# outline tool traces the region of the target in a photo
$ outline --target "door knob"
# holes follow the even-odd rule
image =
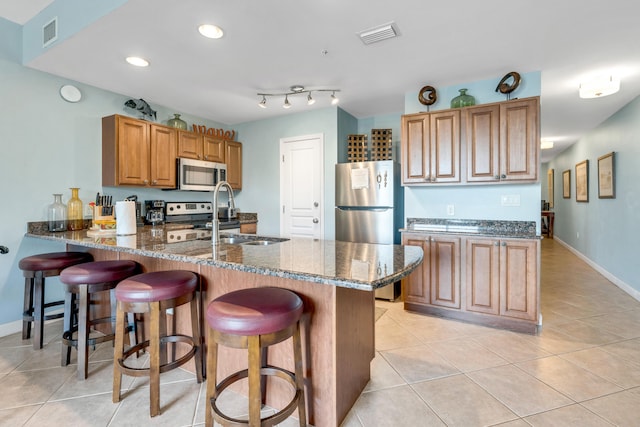
[[[0,254],[7,254],[9,252],[9,248],[5,246],[0,246]]]
[[[314,207],[318,207],[319,205],[319,203],[318,202],[314,202],[313,206],[314,204]]]
[[[314,225],[315,224],[319,223],[319,219],[318,218],[314,218],[313,221]]]

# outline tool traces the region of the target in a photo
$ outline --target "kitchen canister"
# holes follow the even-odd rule
[[[53,232],[66,231],[67,227],[66,222],[66,211],[67,207],[62,201],[62,194],[57,193],[53,194],[54,198],[54,202],[48,206],[47,217],[48,215],[48,225],[49,231]]]
[[[133,201],[117,201],[115,206],[116,228],[116,235],[129,235],[136,234],[136,203]]]

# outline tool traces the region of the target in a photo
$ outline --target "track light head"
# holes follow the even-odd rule
[[[331,96],[331,104],[333,105],[337,105],[339,102],[339,97],[338,99],[335,95],[335,91],[334,91]]]
[[[309,91],[307,98],[307,105],[313,105],[315,102],[315,98],[314,100],[311,96],[311,91]]]
[[[285,95],[285,100],[283,106],[283,108],[287,109],[291,107],[291,105],[289,101],[288,100],[288,95]]]
[[[262,99],[258,105],[262,108],[266,108],[266,98],[263,94],[263,98]]]

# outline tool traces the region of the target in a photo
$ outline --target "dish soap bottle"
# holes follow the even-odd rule
[[[54,202],[48,206],[48,227],[50,232],[54,232],[65,231],[67,227],[65,222],[66,218],[66,212],[67,208],[62,202],[62,194],[53,194],[54,198]]]
[[[71,188],[71,198],[68,202],[67,207],[68,230],[70,231],[83,230],[83,205],[81,200],[79,199],[78,194],[79,188]]]

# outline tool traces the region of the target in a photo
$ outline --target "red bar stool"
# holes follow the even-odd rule
[[[43,345],[43,335],[44,321],[63,317],[65,313],[45,314],[45,309],[64,304],[63,300],[44,303],[45,287],[45,278],[59,276],[62,270],[73,265],[93,261],[92,254],[83,252],[57,252],[33,255],[23,258],[19,261],[19,267],[23,272],[25,279],[22,337],[23,341],[31,337],[31,329],[32,321],[34,330],[33,349],[41,349]]]
[[[303,310],[303,303],[300,297],[293,292],[285,289],[269,287],[233,291],[217,298],[208,305],[206,319],[208,324],[207,387],[207,399],[206,426],[211,427],[214,420],[223,425],[271,426],[282,422],[298,409],[300,427],[306,426],[306,415],[300,329],[300,321]],[[216,400],[225,389],[235,382],[248,377],[249,384],[249,420],[236,419],[222,413],[216,404]],[[260,411],[266,389],[264,380],[267,375],[274,376],[287,381],[294,389],[295,395],[285,408],[268,417],[260,419]],[[234,373],[217,384],[217,353],[219,344],[233,348],[248,349],[248,368]],[[266,364],[266,354],[268,347],[288,339],[293,336],[293,346],[295,373],[282,368]]]
[[[69,267],[61,272],[60,279],[65,287],[65,306],[64,329],[62,340],[62,367],[70,364],[71,347],[76,347],[78,364],[77,371],[78,379],[86,379],[88,374],[88,357],[89,347],[102,342],[114,340],[114,333],[90,338],[91,327],[101,323],[112,323],[112,332],[115,319],[115,302],[110,303],[110,316],[92,319],[90,315],[91,295],[100,292],[113,290],[119,282],[139,272],[140,267],[138,263],[128,260],[112,260],[91,262]],[[74,332],[78,333],[74,340]]]
[[[200,304],[199,289],[199,277],[193,272],[181,270],[163,271],[140,274],[122,281],[115,289],[115,295],[117,302],[112,401],[116,403],[120,401],[122,374],[137,377],[148,376],[150,383],[150,416],[153,417],[160,414],[160,374],[174,369],[195,358],[196,377],[198,384],[203,381],[202,370],[203,366],[202,343],[198,310]],[[124,338],[126,331],[125,313],[148,313],[150,339],[125,349]],[[190,304],[192,336],[178,334],[166,335],[166,310],[188,303]],[[150,362],[150,368],[134,368],[126,365],[127,358],[148,347]],[[185,354],[173,361],[160,360],[165,358],[166,343],[185,343],[189,348]]]

